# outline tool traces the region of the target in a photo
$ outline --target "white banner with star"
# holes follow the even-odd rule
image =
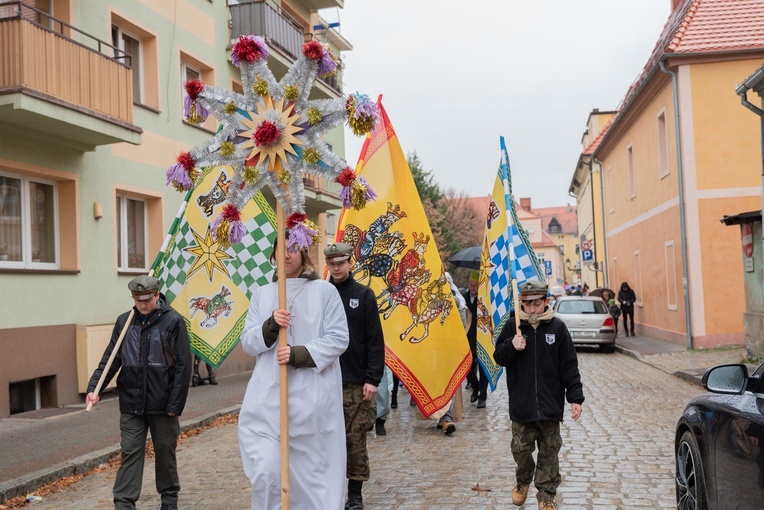
[[[211,222],[222,207],[231,186],[232,168],[224,166],[207,168],[197,186],[187,197],[185,212],[174,224],[168,246],[155,265],[154,274],[160,281],[160,288],[167,298],[169,305],[185,319],[189,333],[192,351],[210,365],[218,367],[238,343],[248,308],[250,295],[255,288],[270,281],[274,270],[268,259],[276,234],[274,213],[261,194],[257,193],[244,205],[241,215],[246,231],[240,243],[224,248],[212,237]]]

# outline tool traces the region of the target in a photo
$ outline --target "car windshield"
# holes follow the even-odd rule
[[[557,309],[557,313],[566,314],[604,314],[608,313],[605,306],[604,302],[595,300],[568,300],[564,301],[561,301]]]

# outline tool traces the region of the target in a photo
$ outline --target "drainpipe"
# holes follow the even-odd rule
[[[590,156],[588,165],[590,169],[590,187],[591,199],[592,221],[592,235],[593,247],[596,252],[596,226],[595,205],[594,201],[593,162],[593,158]],[[599,288],[599,272],[596,264],[597,262],[595,259],[595,281],[596,287],[594,288]]]
[[[603,269],[602,267],[603,273],[604,287],[610,288],[608,271],[606,269],[609,261],[608,254],[608,245],[606,235],[607,230],[606,227],[605,204],[604,191],[604,177],[602,173],[602,162],[598,160],[593,156],[591,156],[591,164],[596,163],[599,168],[599,174],[601,197],[602,220],[603,224],[602,229],[604,254]]]
[[[693,349],[691,313],[690,304],[688,269],[686,231],[685,204],[685,196],[681,139],[680,124],[680,113],[678,87],[678,80],[676,72],[667,69],[664,62],[665,54],[659,61],[660,69],[665,73],[671,75],[673,96],[677,162],[679,206],[680,220],[680,231],[682,258],[682,279],[684,298],[686,329],[686,344],[688,349]]]
[[[735,90],[740,97],[742,105],[744,106],[760,117],[761,128],[762,164],[762,210],[764,215],[764,111],[752,104],[747,99],[747,92],[750,88],[748,84],[750,82],[761,82],[764,75],[764,67],[762,67],[748,80],[747,80]],[[764,229],[763,227],[762,241],[763,255],[764,253]]]

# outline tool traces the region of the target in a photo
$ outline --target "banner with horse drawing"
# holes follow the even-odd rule
[[[238,343],[240,333],[243,327],[252,291],[259,286],[270,282],[274,270],[268,259],[276,234],[274,213],[260,192],[248,202],[241,214],[246,233],[241,242],[224,249],[214,238],[210,225],[222,208],[231,185],[232,169],[226,166],[207,168],[200,182],[187,194],[185,202],[169,233],[169,242],[159,255],[154,265],[153,275],[160,280],[160,287],[168,300],[168,304],[185,319],[193,352],[206,363],[218,367]]]
[[[386,363],[405,385],[426,418],[449,404],[454,394],[470,368],[471,360],[469,345],[444,272],[425,213],[402,149],[379,97],[380,118],[371,134],[367,136],[357,166],[357,175],[364,177],[377,193],[377,200],[361,210],[345,209],[340,217],[337,239],[354,247],[352,275],[359,282],[370,287],[377,297],[386,343]]]

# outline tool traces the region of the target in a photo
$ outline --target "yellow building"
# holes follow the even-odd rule
[[[269,65],[279,80],[300,54],[303,43],[314,38],[331,45],[337,55],[352,48],[336,28],[319,17],[319,9],[344,6],[343,0],[202,1],[84,0],[25,0],[0,3],[0,222],[0,307],[3,311],[0,326],[0,388],[0,418],[19,412],[82,402],[83,383],[102,354],[116,317],[131,306],[126,283],[138,274],[147,274],[184,197],[166,185],[165,171],[180,153],[209,139],[217,128],[213,119],[198,127],[183,119],[183,82],[194,79],[229,90],[241,90],[241,74],[230,61],[230,47],[241,34],[261,35],[270,46]],[[336,185],[313,178],[305,180],[307,214],[332,228],[325,214],[340,207]],[[319,79],[311,91],[311,99],[342,97],[340,76]],[[221,375],[251,370],[253,360],[237,348],[220,367]],[[324,137],[338,155],[344,156],[344,130],[340,127]],[[77,345],[86,350],[79,357]]]
[[[550,287],[558,285],[578,284],[581,280],[581,266],[576,263],[579,249],[578,240],[577,206],[568,205],[555,207],[533,208],[531,198],[520,198],[520,208],[532,213],[541,219],[540,229],[545,235],[545,245],[553,244],[559,249],[559,255],[552,250],[550,254],[553,258],[544,259],[554,261],[552,269],[553,275],[547,277]],[[589,283],[591,290],[598,287]]]
[[[761,191],[759,176],[761,158],[757,127],[759,120],[740,106],[735,83],[760,66],[764,55],[764,26],[757,22],[764,16],[764,0],[674,0],[674,8],[646,66],[625,95],[617,114],[591,157],[602,170],[604,185],[605,230],[609,280],[615,290],[625,280],[635,291],[637,332],[694,348],[744,344],[743,314],[745,305],[739,234],[719,221],[724,216],[761,208]]]
[[[602,287],[611,288],[611,283],[608,278],[603,205],[602,197],[603,187],[601,165],[591,157],[609,127],[612,119],[617,112],[594,109],[589,116],[586,129],[581,140],[583,151],[579,158],[568,192],[577,198],[577,210],[578,234],[575,254],[576,266],[583,270],[580,279],[592,289]],[[584,260],[579,244],[590,250],[591,257]]]

